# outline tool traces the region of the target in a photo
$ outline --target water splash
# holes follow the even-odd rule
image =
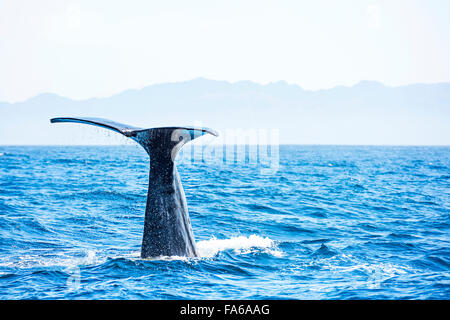
[[[250,253],[257,249],[263,249],[264,252],[271,254],[278,257],[283,255],[282,251],[277,250],[276,246],[274,241],[267,237],[263,237],[256,235],[250,235],[249,237],[241,236],[234,237],[227,239],[217,239],[213,237],[209,240],[199,241],[197,244],[197,248],[199,252],[200,257],[207,258],[213,257],[222,251],[229,250],[234,250],[235,253],[241,254]]]

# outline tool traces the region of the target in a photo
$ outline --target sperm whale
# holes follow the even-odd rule
[[[58,123],[67,122],[87,124],[102,127],[114,131],[132,139],[142,146],[150,157],[150,166],[148,190],[145,214],[141,253],[141,258],[148,258],[162,256],[179,256],[194,257],[198,256],[186,202],[186,198],[174,160],[182,146],[194,139],[205,134],[218,135],[216,131],[210,128],[188,127],[161,127],[145,129],[135,127],[100,118],[59,117],[50,119],[50,123]]]

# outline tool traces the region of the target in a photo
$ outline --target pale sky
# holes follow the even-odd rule
[[[173,1],[43,0],[0,0],[0,101],[21,101],[43,92],[50,92],[74,99],[109,96],[131,88],[139,88],[156,83],[183,81],[199,77],[230,81],[251,80],[262,84],[282,80],[314,90],[342,85],[352,85],[362,80],[375,80],[391,86],[419,83],[450,82],[450,0],[400,0],[378,1],[374,0],[266,1],[233,0],[219,1]]]

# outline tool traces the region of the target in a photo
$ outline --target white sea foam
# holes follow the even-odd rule
[[[31,249],[30,253],[25,255],[20,256],[15,259],[7,261],[0,261],[0,266],[3,267],[28,268],[35,267],[50,267],[59,266],[68,268],[76,266],[98,264],[106,261],[106,257],[100,257],[95,250],[83,250],[83,256],[74,256],[67,254],[62,253],[59,256],[45,257],[38,253],[34,253]]]
[[[217,239],[214,237],[209,240],[201,241],[197,242],[197,247],[200,257],[205,258],[209,258],[214,256],[221,251],[230,250],[234,250],[235,253],[242,254],[250,253],[257,249],[262,249],[266,252],[271,254],[275,256],[282,256],[282,252],[276,249],[274,241],[267,237],[263,237],[255,235],[250,235],[249,237],[241,236],[234,237],[227,239]]]

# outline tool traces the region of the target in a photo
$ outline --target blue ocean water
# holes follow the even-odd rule
[[[450,189],[450,147],[286,146],[280,146],[278,171],[264,175],[257,165],[245,163],[195,163],[182,159],[178,165],[186,195],[192,224],[201,257],[193,259],[171,258],[144,260],[138,257],[142,236],[148,174],[148,157],[139,147],[130,146],[66,147],[0,147],[0,299],[450,299],[450,236],[449,229]]]

